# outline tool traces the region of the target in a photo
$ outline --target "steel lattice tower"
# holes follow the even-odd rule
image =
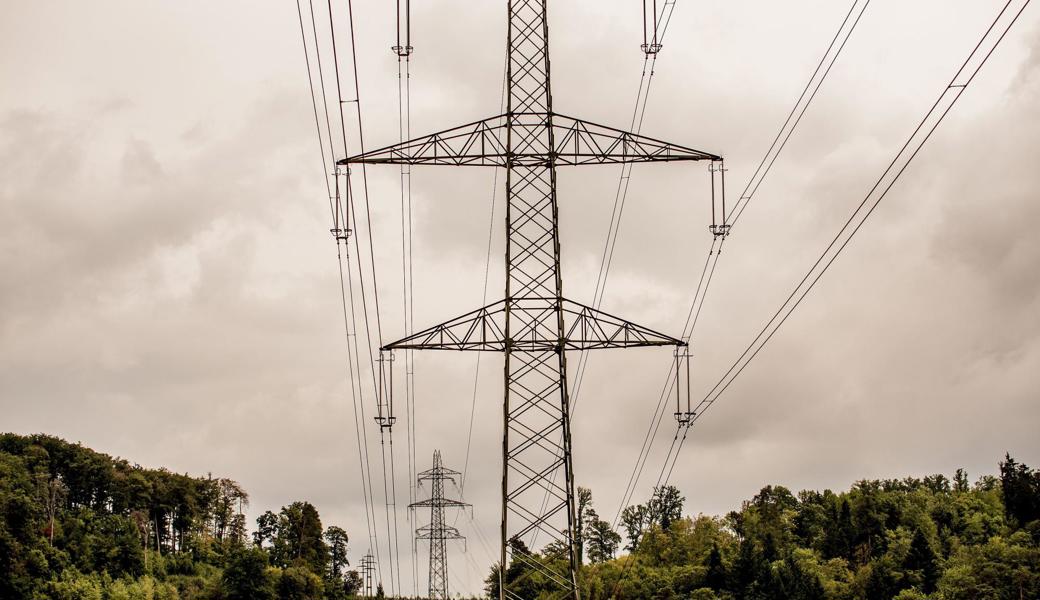
[[[369,551],[361,558],[359,566],[362,573],[363,588],[362,592],[362,596],[366,598],[371,598],[375,596],[374,587],[375,557]]]
[[[433,457],[433,468],[418,474],[418,483],[427,482],[431,483],[431,493],[429,499],[412,503],[409,508],[430,508],[430,524],[416,529],[416,539],[430,541],[429,588],[429,599],[448,599],[448,590],[446,540],[465,540],[456,528],[445,524],[445,508],[464,508],[471,505],[463,502],[445,497],[444,488],[445,481],[455,482],[455,477],[461,474],[443,466],[440,451],[435,449]]]
[[[648,162],[723,160],[716,155],[555,113],[552,104],[546,0],[508,0],[508,104],[507,113],[341,160],[338,164],[392,164],[502,167],[506,170],[506,275],[504,299],[385,346],[384,350],[409,349],[495,351],[505,354],[505,391],[503,403],[501,565],[519,561],[526,568],[540,573],[560,590],[557,596],[578,599],[574,495],[566,351],[649,346],[685,346],[684,342],[563,297],[556,185],[557,167]],[[569,567],[562,571],[533,555],[535,551],[520,543],[541,534],[568,548]],[[503,582],[499,598],[520,598]]]

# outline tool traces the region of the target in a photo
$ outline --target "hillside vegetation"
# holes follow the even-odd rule
[[[620,516],[621,529],[626,532],[623,557],[613,558],[623,540],[595,512],[590,491],[579,488],[578,501],[582,534],[580,542],[586,562],[579,577],[584,599],[878,600],[1013,600],[1040,599],[1040,473],[1007,456],[999,465],[999,477],[983,476],[971,485],[965,472],[958,470],[952,480],[942,475],[897,480],[861,481],[845,492],[800,491],[796,494],[781,486],[767,486],[738,509],[722,517],[682,517],[682,494],[672,486],[658,489],[647,504],[628,507]],[[536,569],[512,564],[505,574],[506,585],[524,598],[549,598],[544,578]],[[537,557],[565,570],[563,547],[548,546]],[[487,591],[497,597],[499,576],[496,568],[487,578]]]
[[[1007,456],[999,464],[999,476],[983,476],[971,484],[963,471],[917,479],[859,481],[848,492],[800,491],[770,485],[726,516],[683,516],[683,494],[673,486],[657,489],[648,504],[630,506],[619,516],[620,536],[596,511],[591,491],[578,488],[579,546],[584,562],[580,575],[583,599],[910,600],[1040,600],[1040,473]],[[181,475],[162,469],[148,469],[50,436],[0,436],[0,600],[339,600],[355,596],[361,579],[348,563],[348,532],[334,526],[324,527],[316,508],[305,501],[262,513],[251,527],[244,516],[249,496],[233,479]],[[504,573],[506,585],[521,597],[533,600],[551,597],[551,591],[537,570],[514,563]],[[538,560],[564,567],[565,548],[553,543],[534,554]],[[497,568],[488,576],[486,592],[497,599],[499,576]]]

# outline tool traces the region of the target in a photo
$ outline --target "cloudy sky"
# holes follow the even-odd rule
[[[148,466],[237,478],[252,494],[251,514],[304,498],[353,535],[352,559],[367,549],[337,272],[294,2],[52,2],[3,2],[0,22],[0,431],[54,434]],[[857,479],[947,473],[964,466],[973,476],[992,472],[1006,450],[1030,465],[1039,463],[1040,291],[1040,12],[1031,6],[942,127],[844,254],[765,350],[691,432],[672,479],[686,495],[687,513],[722,514],[769,482],[800,488],[846,488]],[[874,0],[823,89],[728,243],[694,338],[694,392],[709,388],[776,308],[872,184],[1004,3],[996,0]],[[748,179],[851,3],[816,0],[710,3],[680,0],[658,64],[643,133],[726,156],[732,193]],[[705,166],[636,166],[603,309],[678,335],[710,242]],[[413,129],[417,134],[492,115],[498,110],[504,51],[504,2],[414,2]],[[416,325],[433,324],[481,305],[493,179],[491,170],[414,169]],[[629,122],[642,62],[638,4],[582,0],[549,7],[556,110],[622,128]],[[590,360],[574,427],[577,482],[592,488],[601,514],[614,515],[671,359],[667,349],[596,355]],[[479,379],[466,492],[480,528],[461,518],[470,553],[452,553],[453,588],[476,591],[495,550],[498,512],[501,357],[487,355]],[[416,357],[416,444],[421,468],[436,447],[456,469],[465,463],[476,356],[449,354]],[[561,173],[560,200],[565,295],[590,302],[619,172],[613,166]],[[392,3],[355,0],[361,99],[368,147],[392,143],[398,134]],[[370,170],[374,238],[385,341],[402,335],[400,219],[396,169]],[[502,222],[494,227],[489,301],[501,296]],[[646,471],[657,471],[674,426],[666,421]],[[401,527],[404,590],[412,589],[406,526]],[[405,455],[398,449],[398,495],[407,495]],[[653,476],[646,475],[634,500],[644,500]],[[373,462],[380,449],[369,431]]]

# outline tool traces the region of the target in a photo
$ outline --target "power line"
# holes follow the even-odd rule
[[[732,219],[726,224],[731,226],[735,224],[766,177],[804,115],[851,36],[871,1],[865,0],[861,6],[859,0],[855,0],[849,10],[802,92],[752,176],[747,183],[731,213]],[[858,5],[860,9],[850,26],[846,29]],[[844,31],[845,35],[835,51],[836,44]],[[827,67],[823,68],[826,61]]]
[[[482,353],[477,353],[474,375],[474,380],[464,463],[460,480],[460,495],[463,495],[468,469],[471,447],[476,404],[477,400],[480,369]],[[499,176],[496,168],[493,175],[492,190],[490,204],[489,226],[481,306],[486,305],[488,289],[495,217],[495,210]],[[504,64],[499,113],[505,110],[507,82],[508,66]]]
[[[399,539],[396,534],[391,538],[391,519],[396,533],[396,513],[395,484],[392,480],[394,468],[390,466],[391,482],[387,482],[386,446],[384,440],[384,431],[381,426],[380,435],[382,454],[382,473],[386,511],[388,554],[388,564],[390,571],[390,586],[392,592],[400,588],[400,575],[399,560],[395,561],[395,547],[399,559]],[[372,278],[372,292],[375,308],[377,336],[381,339],[381,322],[374,256],[374,248],[366,170],[362,167],[363,189],[364,193],[370,269]],[[345,102],[343,98],[335,30],[334,14],[331,0],[327,0],[331,44],[334,61],[338,105],[344,154],[349,155],[346,131],[346,122],[343,106]],[[370,369],[372,377],[373,391],[378,401],[380,396],[375,367],[374,348],[372,341],[364,269],[360,267],[358,271]],[[357,72],[357,58],[352,3],[348,0],[348,10],[355,89],[355,98],[352,102],[356,104],[360,148],[364,152],[363,127]],[[347,174],[347,205],[350,212],[357,214],[349,168]],[[394,519],[389,515],[394,506]],[[391,429],[391,457],[393,461]],[[397,580],[394,579],[396,561]],[[379,559],[380,572],[382,563]],[[379,551],[377,545],[377,559]]]
[[[338,178],[336,174],[336,193],[334,197],[328,178],[329,161],[325,154],[320,119],[318,115],[316,96],[301,4],[297,1],[298,17],[312,107],[322,165],[323,178],[330,203],[333,231],[336,235],[338,272],[348,363],[348,375],[353,407],[358,455],[365,510],[366,525],[370,544],[374,542],[378,546],[378,537],[373,528],[374,510],[370,501],[371,491],[367,435],[363,427],[364,419],[364,406],[357,400],[360,389],[360,370],[355,374],[355,363],[351,348],[351,340],[356,340],[351,332],[348,317],[346,289],[349,284],[349,261],[347,278],[345,282],[340,242],[345,241],[346,233],[340,226],[342,214],[339,195]],[[322,92],[322,99],[330,148],[330,156],[334,156],[331,125],[328,113],[319,43],[315,21],[313,3],[308,2],[317,68]],[[353,301],[349,312],[353,315]]]
[[[411,174],[410,166],[400,165],[401,214],[402,294],[405,336],[411,335],[414,324],[414,291]],[[413,49],[410,40],[410,0],[398,0],[396,24],[397,43],[392,49],[397,58],[399,142],[410,139],[411,129],[410,57]],[[405,372],[406,428],[409,495],[409,505],[416,501],[415,455],[415,411],[414,358],[411,350],[404,350]],[[414,536],[410,536],[412,559],[413,593],[418,596],[417,544]],[[408,512],[409,529],[415,530],[413,510]],[[402,39],[402,29],[406,33]]]
[[[780,129],[744,188],[728,222],[724,223],[724,234],[721,239],[717,236],[709,250],[684,328],[684,340],[691,340],[726,239],[736,221],[756,193],[803,117],[859,23],[871,0],[854,0]],[[666,399],[672,389],[673,364],[669,372],[647,434],[626,488],[626,493],[615,515],[614,525],[615,530],[622,511],[634,493],[651,451],[665,411]],[[671,447],[666,455],[662,469],[662,474],[670,461],[674,463],[682,444],[675,446],[674,441],[679,435],[680,429],[689,428],[691,421],[679,424]],[[710,261],[711,266],[707,280],[704,275]]]
[[[878,179],[841,228],[780,307],[726,372],[699,403],[694,421],[698,420],[719,398],[775,334],[830,267],[892,188],[955,105],[1027,6],[1031,0],[1008,0],[972,51]],[[1016,2],[1022,3],[1017,12],[1007,10]],[[1008,20],[1003,29],[996,28],[1003,19]]]

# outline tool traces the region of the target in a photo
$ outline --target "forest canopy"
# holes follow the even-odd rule
[[[628,506],[618,517],[617,528],[598,514],[591,489],[577,489],[578,550],[584,563],[578,575],[583,599],[810,600],[1040,600],[1040,472],[1005,455],[996,475],[983,475],[971,483],[966,472],[920,478],[857,481],[848,491],[800,491],[769,485],[726,516],[686,515],[683,492],[671,485],[656,489],[647,503]],[[0,434],[0,600],[342,600],[360,593],[361,578],[349,562],[349,535],[342,527],[323,525],[317,508],[305,500],[263,512],[251,526],[244,516],[250,497],[236,481],[227,478],[199,477],[146,468],[47,435]],[[548,599],[554,591],[535,568],[514,563],[502,575],[509,589],[525,599]],[[541,549],[521,548],[546,563],[566,561],[566,548],[552,543]],[[485,594],[498,598],[499,570],[496,566],[487,577]]]

